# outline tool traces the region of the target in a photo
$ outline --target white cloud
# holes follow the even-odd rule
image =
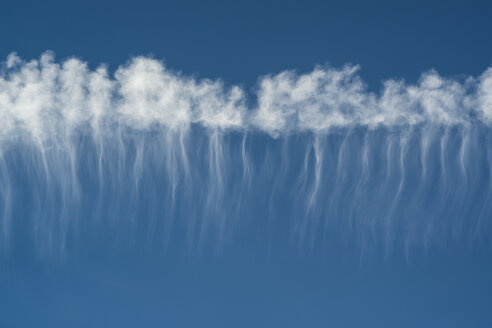
[[[200,124],[209,129],[256,129],[275,136],[307,130],[316,134],[327,133],[331,128],[350,127],[360,125],[371,127],[423,124],[447,125],[466,124],[475,116],[487,124],[492,124],[492,69],[488,69],[481,77],[464,80],[440,77],[436,71],[426,72],[415,86],[400,80],[386,80],[380,93],[369,92],[357,73],[360,67],[348,65],[338,69],[317,67],[311,72],[304,74],[287,71],[261,78],[257,94],[250,97],[257,98],[257,106],[251,109],[246,106],[246,93],[238,86],[226,87],[221,81],[199,80],[168,70],[159,60],[139,56],[117,69],[113,77],[108,74],[104,66],[91,70],[85,62],[75,58],[57,64],[52,53],[46,52],[39,60],[23,61],[14,53],[8,56],[0,77],[0,136],[4,140],[20,134],[41,141],[55,137],[61,130],[69,134],[80,126],[89,125],[97,133],[105,133],[104,128],[118,123],[135,130],[158,128],[173,130],[187,128],[192,124]]]

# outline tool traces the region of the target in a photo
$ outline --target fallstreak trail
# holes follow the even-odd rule
[[[108,239],[121,247],[128,240],[149,250],[175,244],[192,252],[200,252],[208,246],[219,249],[224,245],[239,244],[244,235],[251,235],[260,248],[285,239],[303,251],[325,250],[331,240],[348,236],[366,252],[382,247],[387,253],[396,247],[409,251],[417,247],[428,249],[455,240],[486,240],[490,232],[492,187],[491,133],[492,115],[492,67],[476,78],[443,78],[434,71],[426,72],[414,86],[398,80],[387,80],[379,93],[369,92],[357,74],[358,66],[347,65],[341,68],[317,67],[307,75],[288,71],[260,78],[256,95],[249,95],[238,86],[226,86],[221,81],[197,80],[165,68],[159,60],[143,57],[134,58],[110,75],[104,65],[92,71],[84,61],[72,58],[58,64],[49,51],[36,60],[24,61],[13,53],[0,67],[0,205],[1,247],[7,254],[29,246],[43,254],[56,254],[81,247],[85,238]]]

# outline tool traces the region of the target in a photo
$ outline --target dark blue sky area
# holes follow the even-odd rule
[[[348,62],[362,65],[362,75],[372,88],[379,88],[379,80],[393,77],[402,78],[412,81],[418,78],[423,71],[433,68],[446,75],[464,74],[478,75],[491,64],[492,4],[488,1],[269,1],[177,1],[173,2],[155,1],[48,1],[3,1],[0,5],[0,58],[16,50],[23,58],[34,58],[47,49],[54,50],[59,58],[76,55],[96,66],[101,62],[109,63],[112,68],[123,63],[132,55],[152,54],[157,58],[163,58],[172,68],[202,77],[221,78],[229,82],[252,86],[260,75],[278,72],[285,69],[310,70],[316,64],[342,65]]]

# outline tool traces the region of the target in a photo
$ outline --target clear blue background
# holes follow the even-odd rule
[[[337,67],[348,62],[362,65],[364,78],[377,88],[381,79],[395,77],[415,80],[424,71],[434,68],[443,74],[480,74],[491,62],[492,45],[490,41],[491,23],[490,15],[491,9],[490,1],[306,1],[169,1],[49,1],[2,1],[0,9],[0,58],[15,50],[24,58],[36,58],[47,49],[55,51],[59,58],[76,55],[95,65],[104,62],[114,67],[123,63],[132,55],[152,54],[157,58],[164,58],[172,68],[203,77],[216,78],[249,86],[255,83],[258,76],[288,69],[309,70],[316,64],[329,63]]]
[[[60,261],[44,261],[27,252],[0,262],[0,327],[13,327],[274,327],[492,327],[492,272],[490,243],[485,242],[483,247],[470,249],[465,242],[414,256],[412,262],[394,256],[389,262],[377,256],[361,264],[354,250],[338,247],[321,259],[314,256],[251,256],[230,254],[220,258],[188,259],[177,256],[164,259],[155,254],[147,257],[128,251],[121,254],[96,256],[97,251]],[[112,70],[134,55],[147,54],[164,59],[170,67],[199,77],[218,78],[253,89],[259,76],[287,69],[310,70],[314,65],[327,63],[338,66],[348,62],[362,65],[362,75],[372,89],[379,89],[381,79],[395,77],[415,81],[423,71],[434,68],[444,75],[478,75],[492,63],[492,3],[488,1],[223,1],[179,1],[174,2],[142,1],[0,1],[0,57],[4,58],[14,50],[23,58],[36,58],[45,50],[53,50],[61,59],[74,55],[88,61],[93,68],[104,61]]]

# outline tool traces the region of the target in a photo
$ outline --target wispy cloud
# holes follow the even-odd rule
[[[151,241],[160,222],[156,215],[167,216],[165,227],[168,239],[173,226],[180,225],[190,248],[198,248],[213,234],[218,241],[231,240],[229,234],[242,224],[236,218],[259,206],[269,216],[286,205],[277,203],[276,197],[291,199],[291,229],[300,243],[314,245],[316,240],[329,238],[329,223],[341,219],[357,235],[361,244],[374,243],[392,244],[397,239],[407,247],[413,244],[429,245],[450,230],[479,232],[492,208],[488,205],[492,197],[488,127],[492,124],[492,67],[477,77],[443,77],[434,71],[425,72],[414,85],[399,79],[384,81],[379,92],[370,91],[358,74],[359,66],[349,65],[340,68],[318,67],[305,74],[289,71],[260,77],[255,93],[217,81],[193,78],[167,68],[159,60],[136,56],[110,74],[104,65],[92,70],[83,60],[72,58],[58,63],[49,51],[36,60],[25,61],[13,53],[0,66],[0,222],[6,243],[10,238],[13,214],[27,198],[31,203],[33,236],[46,248],[65,248],[71,227],[77,226],[75,210],[82,202],[94,211],[86,215],[110,216],[108,211],[122,208],[118,215],[132,217],[139,211],[147,213],[144,230]],[[186,223],[173,222],[177,214],[187,217]],[[473,224],[463,221],[473,216]],[[22,182],[26,190],[18,191]],[[377,239],[374,231],[382,231]],[[299,142],[292,135],[300,136]]]

